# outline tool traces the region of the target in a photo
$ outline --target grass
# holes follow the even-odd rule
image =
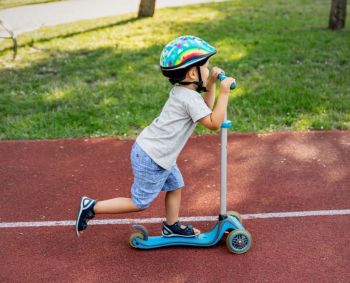
[[[166,99],[171,86],[161,74],[158,66],[160,52],[166,43],[179,35],[191,34],[201,37],[219,49],[211,61],[212,65],[217,65],[236,78],[239,86],[230,96],[229,117],[234,122],[233,131],[246,132],[264,132],[286,130],[350,130],[350,31],[348,26],[343,32],[334,32],[326,29],[330,4],[328,0],[316,1],[300,0],[236,1],[225,2],[158,10],[153,18],[137,20],[132,16],[112,17],[43,29],[17,37],[20,45],[17,59],[12,63],[10,41],[0,42],[0,139],[31,139],[115,136],[129,138],[135,136],[159,114]],[[196,128],[196,133],[210,133],[200,126]]]
[[[61,0],[0,0],[0,9],[4,9],[11,8],[19,6],[29,5],[36,4],[47,3],[52,2],[63,1]]]

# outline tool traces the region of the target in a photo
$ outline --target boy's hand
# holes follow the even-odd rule
[[[217,67],[213,67],[211,70],[210,77],[210,81],[213,83],[215,83],[219,74],[222,73],[223,73],[225,72],[221,69]]]
[[[229,94],[230,90],[230,87],[232,83],[235,83],[235,79],[231,77],[227,77],[227,78],[222,81],[221,80],[220,93],[223,94]]]

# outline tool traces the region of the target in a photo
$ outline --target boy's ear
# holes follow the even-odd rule
[[[189,69],[186,75],[186,77],[192,80],[196,80],[197,76],[196,69],[196,67],[193,67]]]

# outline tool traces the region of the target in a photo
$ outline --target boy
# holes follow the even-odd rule
[[[164,237],[178,236],[183,237],[193,237],[199,234],[200,230],[194,229],[192,225],[182,226],[178,220],[181,200],[181,190],[185,184],[180,171],[176,164],[176,160],[195,128],[198,122],[210,130],[216,130],[220,128],[227,108],[230,85],[236,81],[232,78],[227,78],[221,82],[220,93],[215,107],[212,112],[215,98],[215,85],[218,74],[224,71],[215,66],[209,75],[208,66],[210,57],[216,54],[216,49],[203,40],[193,36],[181,36],[166,45],[161,54],[160,65],[162,72],[175,87],[171,91],[168,99],[164,106],[160,115],[147,127],[141,133],[137,138],[132,148],[131,155],[131,161],[134,177],[134,182],[131,188],[131,198],[120,197],[102,201],[97,201],[87,197],[81,198],[76,224],[76,232],[79,237],[79,232],[87,228],[87,221],[97,214],[112,214],[141,211],[147,208],[162,190],[166,192],[165,202],[166,214],[166,220],[163,224],[162,233]],[[202,98],[199,92],[205,92]]]

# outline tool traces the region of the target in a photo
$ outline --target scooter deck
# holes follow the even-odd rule
[[[243,225],[234,217],[229,216],[225,219],[220,221],[214,226],[212,230],[194,237],[189,238],[179,237],[149,236],[147,240],[144,240],[140,238],[135,238],[133,241],[133,247],[141,249],[150,249],[163,247],[174,246],[203,246],[201,247],[211,246],[215,245],[222,237],[225,231],[229,230],[244,229]]]

